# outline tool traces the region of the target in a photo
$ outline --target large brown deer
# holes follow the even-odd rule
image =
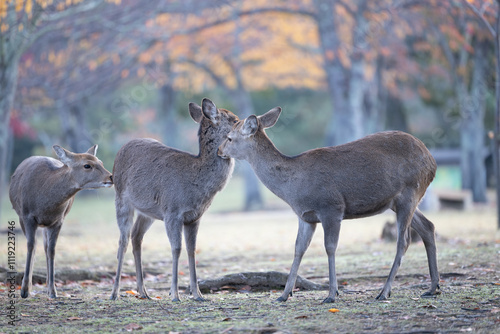
[[[398,232],[396,257],[387,280],[377,299],[387,299],[390,295],[391,287],[403,257],[409,245],[410,226],[414,228],[422,238],[426,249],[431,280],[431,287],[423,296],[431,296],[437,294],[439,278],[434,226],[416,207],[436,174],[436,162],[423,143],[411,135],[396,131],[377,133],[343,145],[314,149],[292,157],[281,154],[267,136],[264,129],[274,126],[282,110],[278,107],[259,117],[253,115],[237,123],[219,149],[219,156],[226,158],[244,159],[249,162],[260,179],[271,191],[290,205],[299,218],[299,229],[296,241],[294,259],[284,291],[277,301],[286,301],[294,286],[302,257],[309,245],[317,223],[321,223],[324,230],[324,243],[328,257],[329,271],[329,294],[323,302],[334,302],[338,292],[335,268],[335,254],[342,220],[359,218],[374,215],[390,209],[396,212]]]
[[[11,179],[9,194],[12,205],[19,217],[21,227],[27,239],[27,255],[26,266],[22,283],[21,294],[22,298],[29,297],[32,285],[32,274],[34,262],[36,243],[36,232],[38,227],[43,227],[44,244],[47,266],[47,279],[48,293],[51,298],[57,298],[57,293],[54,282],[54,262],[56,242],[65,217],[68,213],[73,203],[75,194],[80,190],[104,187],[109,187],[113,185],[111,173],[106,170],[100,160],[96,157],[97,145],[90,148],[86,153],[80,154],[72,153],[55,144],[53,148],[59,160],[48,157],[34,156],[26,159],[16,169]]]
[[[168,147],[155,140],[149,139],[134,139],[121,148],[116,157],[113,170],[116,193],[116,212],[120,235],[118,254],[118,265],[111,300],[118,297],[123,258],[131,236],[136,269],[137,291],[144,298],[149,298],[144,284],[141,254],[143,236],[156,219],[164,221],[172,252],[172,280],[170,293],[173,301],[179,301],[178,282],[178,262],[181,250],[183,228],[188,256],[191,292],[195,300],[203,300],[197,283],[195,256],[196,238],[201,217],[210,205],[216,193],[224,187],[233,170],[234,161],[220,158],[217,154],[217,149],[239,118],[226,109],[218,109],[213,102],[205,98],[201,107],[194,103],[189,103],[189,111],[193,120],[199,124],[199,152],[197,156]],[[134,211],[137,211],[137,217],[133,225]]]

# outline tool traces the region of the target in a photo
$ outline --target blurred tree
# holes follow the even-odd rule
[[[496,76],[495,84],[496,106],[494,121],[494,130],[492,138],[493,144],[493,151],[496,186],[497,221],[497,229],[500,229],[500,0],[497,0],[496,12],[493,13],[490,11],[489,15],[494,17],[496,20],[494,27],[486,17],[488,8],[492,3],[492,1],[485,1],[479,2],[462,0],[462,2],[472,10],[472,11],[484,25],[491,36],[494,40],[495,48],[495,59],[496,65],[495,78]]]
[[[484,126],[485,110],[485,99],[487,90],[486,73],[488,62],[492,52],[491,43],[487,36],[488,32],[479,24],[474,14],[460,0],[455,3],[437,4],[437,9],[428,15],[433,21],[433,30],[444,57],[449,67],[460,117],[458,124],[460,131],[462,188],[471,190],[474,202],[486,202],[486,184],[485,147],[486,134]]]

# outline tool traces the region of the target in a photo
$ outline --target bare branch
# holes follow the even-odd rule
[[[179,33],[180,34],[188,35],[209,28],[223,24],[234,21],[234,16],[241,17],[250,16],[265,13],[279,13],[298,14],[307,16],[315,18],[317,14],[312,11],[302,10],[296,9],[292,9],[285,7],[268,7],[266,8],[260,8],[244,11],[238,12],[234,15],[211,22],[204,25],[187,30]]]
[[[488,22],[484,16],[484,9],[482,12],[466,0],[462,0],[462,1],[468,8],[472,10],[477,17],[481,20],[488,30],[493,38],[496,38],[497,34],[497,33],[491,24]]]

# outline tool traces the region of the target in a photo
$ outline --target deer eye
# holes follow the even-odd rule
[[[91,169],[92,168],[91,165],[87,164],[86,163],[83,167],[86,169]]]

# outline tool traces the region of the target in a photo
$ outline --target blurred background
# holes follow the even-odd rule
[[[197,126],[188,115],[188,104],[209,96],[219,108],[229,109],[242,118],[252,114],[261,114],[278,105],[284,110],[277,124],[266,132],[284,154],[293,155],[316,147],[341,144],[374,132],[390,129],[406,131],[422,139],[438,161],[438,173],[432,187],[437,203],[465,206],[491,201],[495,184],[490,131],[494,131],[495,91],[495,51],[494,28],[499,6],[494,0],[379,0],[302,0],[273,1],[221,0],[150,1],[127,0],[0,0],[0,196],[1,210],[10,209],[7,196],[8,180],[19,163],[30,155],[52,155],[52,145],[57,143],[75,152],[84,152],[94,144],[99,144],[98,156],[111,171],[115,155],[123,144],[136,137],[153,137],[167,145],[198,154]],[[245,163],[238,162],[226,199],[215,203],[221,211],[273,208],[281,203],[267,193]],[[112,190],[101,196],[113,196]]]

